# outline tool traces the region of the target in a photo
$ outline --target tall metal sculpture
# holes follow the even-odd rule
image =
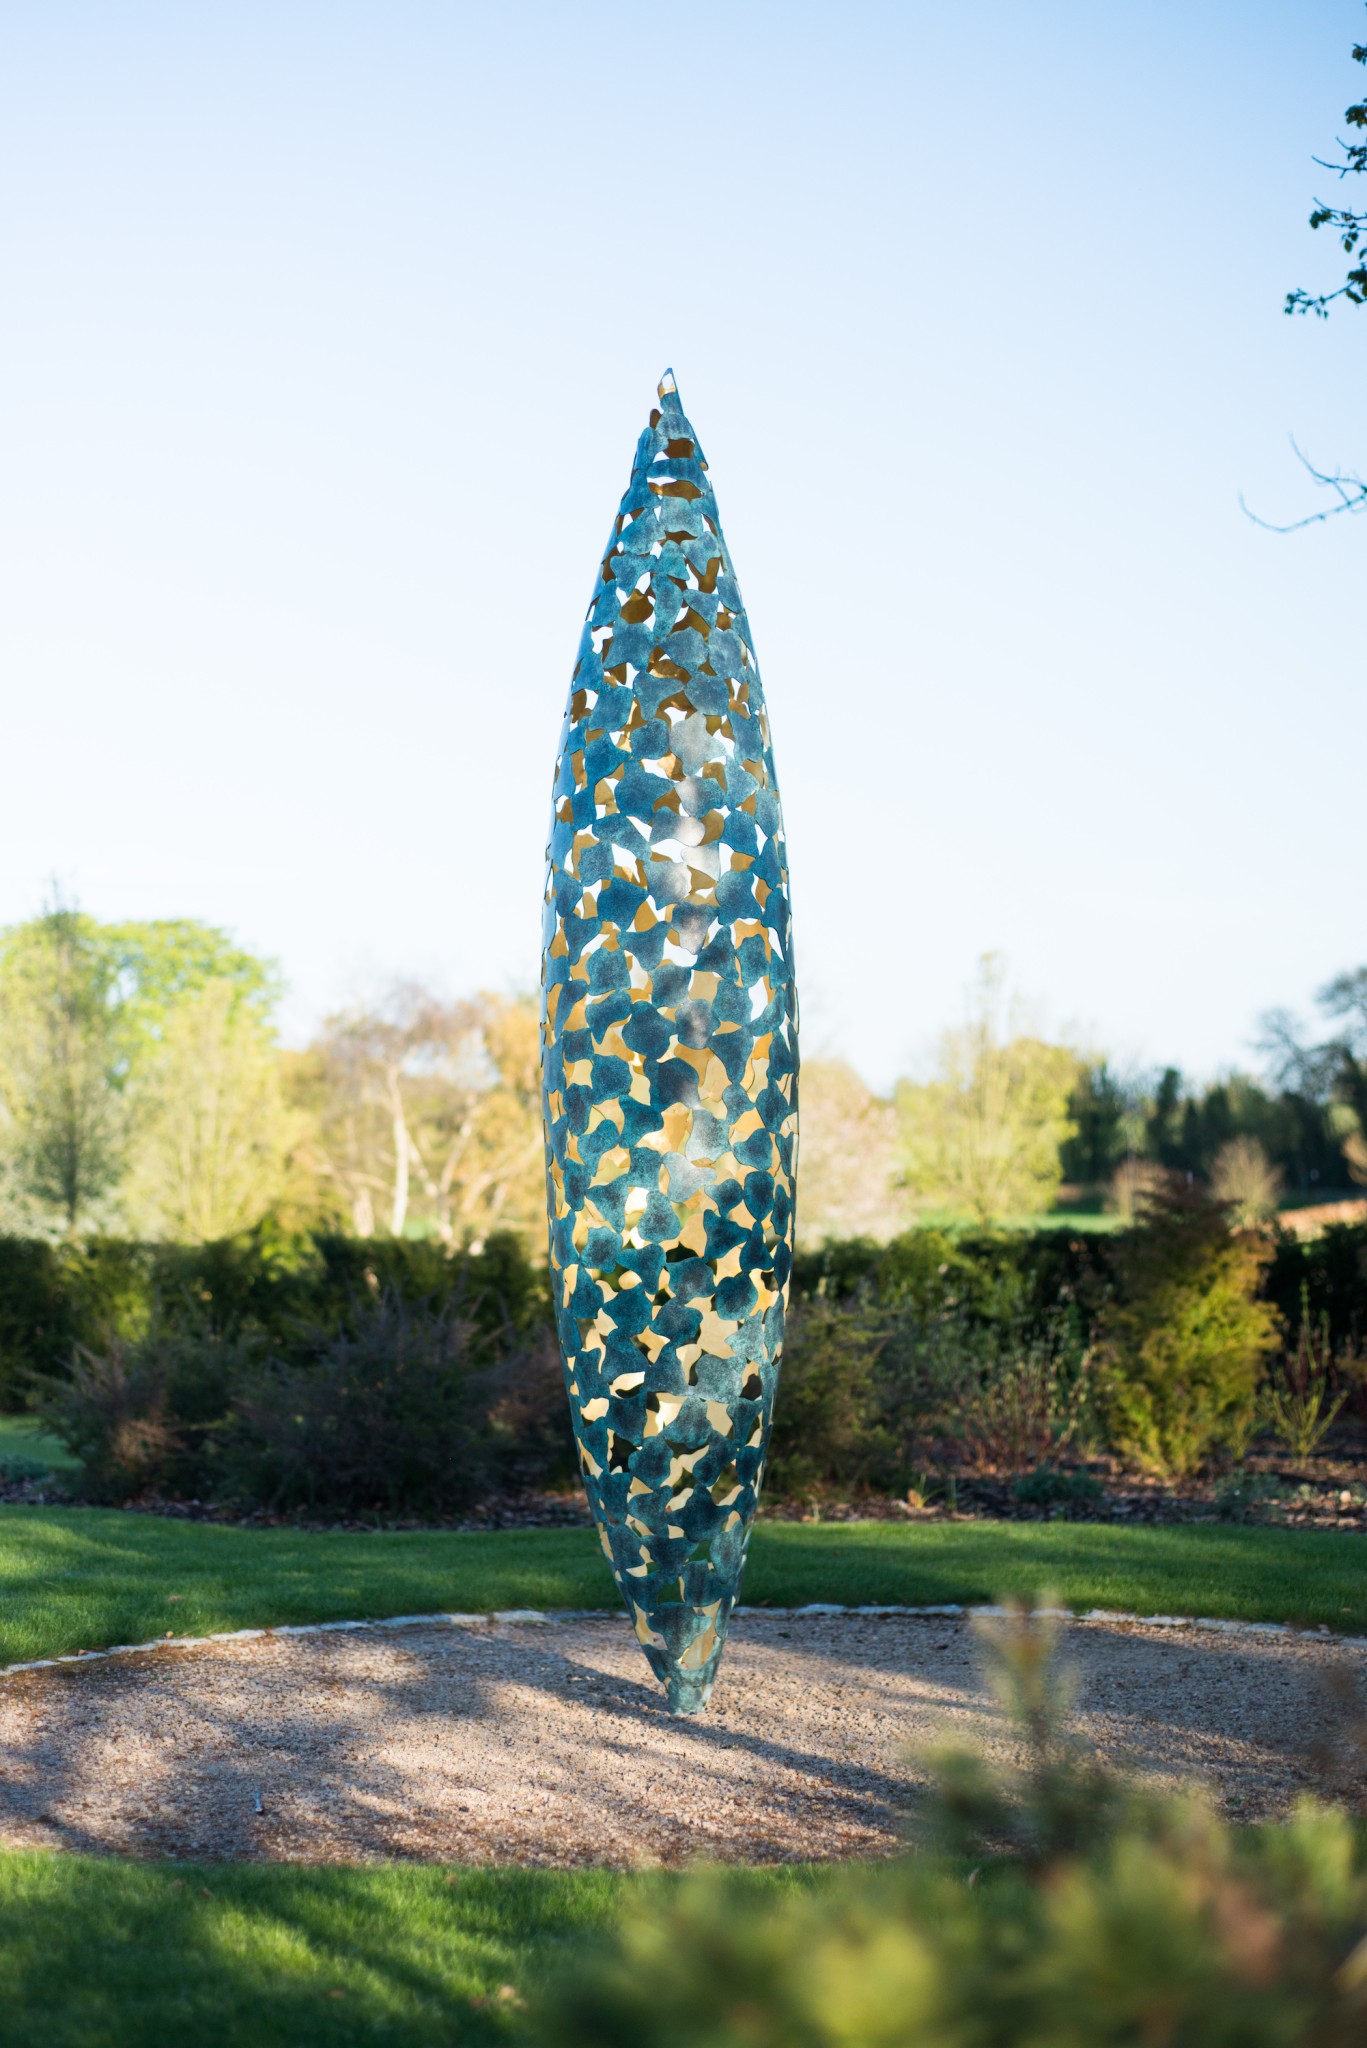
[[[542,989],[543,1074],[552,1286],[583,1478],[605,1552],[673,1713],[695,1713],[707,1705],[739,1585],[761,1482],[782,1348],[791,1259],[796,1148],[797,1015],[783,827],[759,669],[701,449],[666,371],[594,587],[573,676],[556,771],[545,907]]]

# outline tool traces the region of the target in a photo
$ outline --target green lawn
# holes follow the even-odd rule
[[[667,1886],[667,1876],[443,1867],[181,1866],[26,1852],[0,1855],[0,2041],[13,2048],[351,2048],[426,2048],[451,2042],[516,2043],[522,2035],[519,1996],[543,1984],[564,1950],[611,1921],[632,1889]],[[0,1508],[0,1662],[72,1648],[265,1623],[456,1609],[609,1605],[616,1596],[590,1531],[378,1534],[238,1530],[110,1511]],[[1358,1535],[1248,1528],[1123,1529],[1107,1525],[975,1524],[762,1525],[756,1533],[746,1595],[757,1603],[972,1600],[1051,1587],[1073,1605],[1311,1621],[1367,1631],[1367,1543]],[[759,1888],[823,1881],[819,1874],[786,1871],[749,1874]]]
[[[0,1466],[10,1459],[22,1459],[41,1464],[58,1471],[78,1469],[79,1462],[58,1439],[43,1430],[35,1417],[21,1415],[2,1415],[0,1419]]]
[[[630,1889],[670,1882],[608,1873],[394,1866],[346,1869],[299,1866],[140,1866],[110,1859],[16,1853],[0,1856],[0,2033],[6,2048],[182,2048],[431,2048],[518,2040],[518,1997],[537,1987],[568,1944],[608,1922]],[[811,1880],[801,1872],[753,1872],[748,1881],[774,1891]]]
[[[237,1529],[108,1510],[0,1507],[0,1663],[170,1634],[196,1635],[246,1626],[456,1610],[616,1606],[617,1597],[595,1536],[588,1530],[364,1533]],[[1367,1633],[1367,1543],[1359,1534],[1235,1527],[1122,1528],[1110,1524],[985,1523],[761,1525],[754,1536],[744,1598],[755,1604],[978,1601],[1051,1589],[1071,1605],[1312,1623]]]

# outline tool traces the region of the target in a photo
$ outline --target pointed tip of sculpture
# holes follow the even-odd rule
[[[672,399],[678,402],[678,394],[676,381],[672,368],[666,368],[657,387],[658,395],[662,402]]]
[[[677,1671],[671,1672],[666,1685],[667,1712],[673,1717],[692,1717],[705,1711],[710,1701],[715,1679],[715,1670],[710,1670],[705,1674],[688,1674]]]

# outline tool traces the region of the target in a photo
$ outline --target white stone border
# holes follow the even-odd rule
[[[550,1610],[517,1609],[488,1612],[447,1612],[242,1629],[199,1637],[166,1636],[146,1642],[65,1654],[0,1667],[0,1679],[28,1672],[152,1652],[196,1648],[282,1636],[441,1626],[481,1630],[500,1624],[544,1625],[579,1619],[612,1619],[622,1609]],[[1063,1607],[1033,1609],[1038,1614],[1079,1624],[1127,1625],[1172,1630],[1199,1630],[1235,1636],[1305,1638],[1338,1643],[1346,1648],[1367,1650],[1367,1637],[1340,1636],[1324,1624],[1304,1628],[1289,1624],[1092,1609],[1079,1614]],[[950,1603],[916,1606],[885,1604],[850,1606],[833,1603],[814,1603],[792,1608],[739,1606],[737,1616],[895,1616],[911,1618],[1005,1618],[1012,1610],[999,1605]]]

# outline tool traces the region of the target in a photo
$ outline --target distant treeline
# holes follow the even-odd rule
[[[276,970],[220,931],[191,920],[104,924],[63,905],[0,933],[0,1230],[25,1238],[115,1237],[207,1244],[268,1227],[278,1236],[432,1237],[449,1251],[511,1229],[539,1256],[546,1222],[537,1011],[533,999],[481,993],[454,998],[410,981],[328,1016],[303,1051],[280,1046],[274,1022],[282,985]],[[1121,1074],[1103,1057],[1038,1036],[1010,1000],[1001,963],[987,958],[970,993],[965,1023],[943,1035],[929,1071],[879,1096],[842,1060],[808,1059],[801,1074],[799,1241],[896,1237],[911,1224],[948,1216],[988,1225],[1079,1203],[1130,1218],[1154,1175],[1175,1170],[1201,1181],[1244,1222],[1265,1221],[1286,1198],[1336,1194],[1367,1180],[1367,968],[1341,976],[1322,992],[1322,1036],[1281,1015],[1265,1018],[1266,1074],[1191,1087],[1176,1069]]]

